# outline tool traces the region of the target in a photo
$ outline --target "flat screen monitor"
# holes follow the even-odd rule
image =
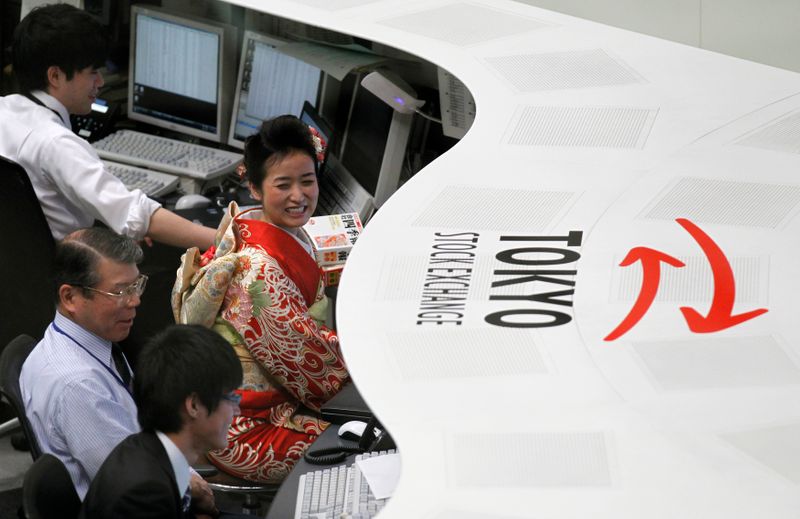
[[[351,112],[345,133],[340,162],[352,175],[366,191],[375,196],[393,117],[394,112],[392,108],[383,101],[367,90],[359,85],[356,89]]]
[[[246,138],[257,131],[262,121],[275,116],[287,114],[299,115],[305,102],[316,103],[320,86],[322,73],[320,69],[293,57],[287,55],[277,50],[286,42],[251,31],[245,31],[230,130],[229,145],[242,149]]]
[[[233,27],[214,22],[179,16],[148,7],[133,6],[131,12],[130,76],[128,118],[215,142],[225,142],[230,117],[230,93],[235,65],[236,32]]]

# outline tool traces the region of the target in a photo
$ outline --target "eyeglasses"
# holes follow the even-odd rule
[[[221,399],[224,400],[228,401],[232,403],[237,406],[239,406],[242,399],[241,395],[234,392],[230,392],[232,393],[225,394],[221,396]]]
[[[82,288],[115,298],[116,298],[119,306],[122,306],[129,303],[134,296],[140,297],[144,292],[148,278],[147,275],[142,274],[131,284],[117,292],[110,292],[104,291],[88,286],[80,286]]]

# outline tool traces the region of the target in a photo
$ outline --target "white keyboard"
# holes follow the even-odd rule
[[[101,158],[122,163],[143,166],[153,170],[204,180],[210,180],[234,171],[242,157],[241,153],[235,153],[199,145],[129,130],[119,130],[92,144]]]
[[[343,464],[307,473],[300,476],[296,501],[294,519],[371,519],[384,507],[389,498],[377,499],[370,489],[358,466],[354,463],[350,465]],[[369,452],[356,456],[356,460],[379,456],[396,452],[394,448],[387,451]]]
[[[161,196],[169,193],[177,189],[179,182],[179,177],[174,175],[168,174],[104,160],[103,163],[107,171],[120,179],[128,190],[140,189],[147,195],[153,197]]]

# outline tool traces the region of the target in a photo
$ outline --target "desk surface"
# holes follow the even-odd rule
[[[365,399],[397,441],[403,463],[401,482],[381,518],[429,517],[668,518],[796,518],[800,507],[800,346],[797,259],[800,254],[800,75],[502,0],[283,0],[268,3],[240,0],[237,4],[391,45],[439,65],[462,80],[476,99],[477,115],[473,127],[457,145],[406,183],[370,220],[351,255],[340,286],[337,317],[346,361]]]

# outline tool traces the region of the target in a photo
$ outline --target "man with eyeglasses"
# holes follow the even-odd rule
[[[93,478],[108,454],[120,441],[139,430],[136,405],[132,395],[132,372],[117,343],[128,336],[148,278],[140,274],[137,265],[142,260],[142,249],[134,240],[104,228],[95,227],[72,232],[57,245],[54,262],[56,315],[40,341],[23,364],[20,379],[21,391],[26,413],[42,451],[53,454],[63,462],[69,472],[79,496],[83,499]],[[192,488],[196,504],[213,509],[213,493],[199,476],[193,475]]]
[[[193,507],[188,492],[189,466],[199,460],[210,449],[221,449],[227,446],[227,432],[234,415],[238,414],[240,397],[234,392],[242,382],[242,366],[232,348],[219,334],[201,326],[173,325],[151,339],[140,354],[134,386],[134,396],[138,406],[138,418],[142,431],[127,438],[111,452],[92,482],[83,504],[81,517],[96,519],[147,517],[165,519],[189,517]]]

